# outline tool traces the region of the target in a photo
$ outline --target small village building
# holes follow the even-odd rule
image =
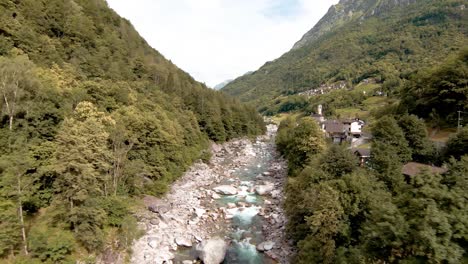
[[[353,153],[359,158],[360,167],[361,166],[365,166],[369,159],[370,159],[371,153],[371,149],[367,148],[357,148],[359,149],[354,149]]]
[[[345,128],[348,132],[351,137],[357,138],[361,137],[362,133],[362,128],[364,127],[365,123],[365,122],[359,119],[355,119],[353,120],[343,120],[342,123],[344,124]]]
[[[402,167],[402,173],[405,177],[405,181],[409,182],[411,177],[413,177],[419,174],[425,170],[431,172],[429,173],[438,174],[442,174],[447,172],[447,169],[445,168],[434,166],[429,165],[415,162],[409,162]]]
[[[341,143],[346,140],[348,136],[348,132],[343,123],[336,120],[328,120],[322,123],[322,128],[325,133],[327,137],[332,139],[333,143]]]
[[[312,114],[311,116],[320,126],[322,130],[325,134],[327,138],[331,138],[334,143],[341,143],[344,141],[353,141],[353,139],[360,138],[363,134],[362,129],[366,123],[360,119],[340,120],[326,120],[323,114],[323,109],[322,105],[318,105],[316,114]]]

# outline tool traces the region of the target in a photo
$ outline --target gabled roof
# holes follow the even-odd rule
[[[405,164],[402,169],[402,174],[410,176],[414,176],[420,173],[425,169],[434,174],[442,174],[448,171],[447,170],[447,169],[439,167],[424,164],[415,162],[410,162],[406,164]]]
[[[359,149],[355,149],[354,152],[355,154],[360,156],[361,157],[370,157],[371,151],[371,149],[365,148],[357,148]]]
[[[359,123],[360,124],[364,124],[366,123],[362,120],[358,119],[345,119],[341,121],[344,124],[351,124],[355,122]]]
[[[323,123],[325,127],[325,131],[329,133],[343,133],[345,132],[345,128],[343,124],[344,123],[339,122],[335,120],[328,120],[330,121],[326,121]]]

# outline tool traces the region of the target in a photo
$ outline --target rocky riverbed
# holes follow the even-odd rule
[[[208,264],[217,263],[240,263],[288,263],[288,259],[292,254],[292,249],[285,237],[286,219],[282,210],[283,198],[283,189],[286,178],[286,163],[277,154],[274,144],[274,138],[277,127],[269,124],[267,134],[254,140],[242,139],[231,141],[222,145],[212,144],[212,157],[209,164],[199,163],[195,164],[171,187],[171,191],[162,199],[148,196],[143,199],[147,210],[139,212],[139,224],[146,234],[134,243],[131,263],[195,263],[199,259]]]

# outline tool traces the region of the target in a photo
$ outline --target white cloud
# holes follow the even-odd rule
[[[332,4],[336,4],[339,0],[132,0],[107,0],[110,7],[124,17],[130,20],[135,27],[148,42],[152,46],[199,81],[206,82],[211,87],[227,79],[232,79],[243,74],[248,71],[257,69],[267,61],[275,59],[290,49],[326,12]]]

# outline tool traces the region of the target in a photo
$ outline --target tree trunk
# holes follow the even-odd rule
[[[116,196],[118,190],[119,184],[122,180],[122,174],[123,168],[125,164],[124,163],[127,158],[128,153],[132,148],[134,143],[130,143],[127,147],[123,142],[123,141],[117,138],[114,138],[113,149],[114,154],[112,180],[113,190],[114,196]]]
[[[9,130],[12,131],[13,125],[13,115],[10,115],[9,120]]]
[[[118,175],[120,174],[119,169],[120,163],[119,158],[116,158],[116,160],[114,162],[113,180],[113,186],[114,196],[118,195],[117,194],[118,184]]]
[[[10,132],[12,130],[13,122],[13,116],[12,109],[10,105],[9,101],[4,91],[3,96],[6,108],[8,113],[9,119],[9,128]]]
[[[28,249],[26,232],[24,222],[23,210],[22,205],[22,199],[21,180],[21,175],[18,175],[17,177],[17,181],[18,187],[17,185],[18,193],[18,207],[21,229],[25,255],[28,255]]]

